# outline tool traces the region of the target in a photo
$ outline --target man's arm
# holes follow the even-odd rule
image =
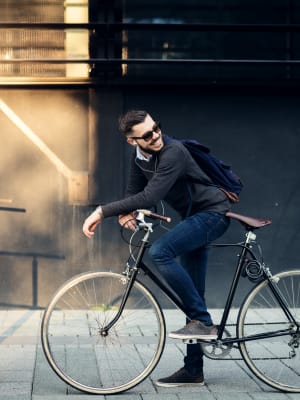
[[[126,215],[139,208],[150,208],[156,205],[159,201],[164,199],[176,181],[182,177],[183,177],[186,171],[186,156],[184,150],[179,146],[167,146],[163,148],[160,154],[157,169],[152,177],[144,188],[137,193],[125,198],[102,206],[103,210],[103,214],[104,218],[116,215]]]
[[[84,233],[89,237],[93,237],[95,228],[102,220],[102,218],[120,215],[124,222],[129,222],[132,217],[132,212],[140,208],[149,208],[156,205],[159,201],[164,199],[169,191],[177,180],[184,176],[186,169],[185,154],[183,150],[180,146],[166,146],[161,152],[157,170],[147,184],[140,192],[130,195],[124,199],[109,203],[101,207],[101,216],[93,213],[87,218],[84,224]],[[129,225],[131,229],[135,229],[134,222]]]

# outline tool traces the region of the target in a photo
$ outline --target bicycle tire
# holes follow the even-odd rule
[[[102,272],[96,271],[78,275],[66,282],[56,293],[50,302],[43,316],[41,328],[41,337],[43,350],[50,365],[57,375],[68,384],[81,391],[94,394],[111,394],[123,392],[135,386],[148,377],[159,361],[164,348],[166,334],[164,317],[160,306],[152,294],[142,283],[135,281],[132,288],[121,316],[117,322],[109,331],[106,337],[100,334],[101,328],[109,322],[117,313],[128,279],[123,275],[110,272]]]
[[[243,342],[239,343],[240,352],[247,365],[257,378],[279,391],[300,393],[300,349],[299,345],[300,339],[299,329],[295,325],[293,334]],[[237,328],[237,336],[241,338],[248,335],[264,333],[292,327],[283,311],[279,306],[268,284],[268,280],[264,280],[255,287],[251,291],[246,298],[239,312]],[[300,320],[300,270],[289,270],[274,275],[273,283],[281,294],[284,300],[299,326]]]

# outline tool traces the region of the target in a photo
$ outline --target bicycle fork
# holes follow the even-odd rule
[[[121,316],[127,301],[129,295],[134,283],[139,270],[139,266],[144,254],[146,249],[146,245],[148,244],[149,240],[149,236],[152,230],[152,224],[145,223],[145,234],[142,240],[141,239],[142,244],[140,248],[133,267],[127,269],[127,270],[124,274],[124,280],[128,282],[124,293],[122,297],[121,303],[117,313],[113,319],[105,326],[100,329],[99,332],[102,337],[108,336],[109,331],[117,322]]]

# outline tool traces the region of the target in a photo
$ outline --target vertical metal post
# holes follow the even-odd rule
[[[37,307],[38,303],[38,259],[35,255],[32,260],[32,305],[35,309]]]

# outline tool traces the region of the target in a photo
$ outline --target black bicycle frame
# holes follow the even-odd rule
[[[222,338],[224,332],[228,317],[241,275],[248,253],[252,260],[257,260],[255,254],[249,247],[251,231],[248,231],[246,239],[243,243],[229,244],[213,244],[208,247],[237,247],[241,249],[232,282],[229,291],[223,312],[221,321],[218,327],[218,336],[216,340],[226,343],[235,343],[286,335],[290,333],[289,329],[276,331],[265,333],[252,335],[241,338]],[[128,283],[122,299],[120,307],[116,315],[110,323],[101,330],[101,334],[106,335],[108,331],[117,321],[120,317],[122,313],[132,287],[141,269],[149,278],[150,278],[175,306],[181,310],[184,314],[188,314],[182,301],[176,293],[168,284],[161,275],[154,273],[142,260],[148,244],[150,232],[146,228],[146,232],[141,241],[141,245],[135,263],[130,269]],[[280,306],[289,320],[298,325],[285,303],[273,284],[269,276],[265,274],[265,278],[268,279],[269,286]],[[200,342],[207,342],[204,339]],[[128,273],[124,272],[125,276]]]

